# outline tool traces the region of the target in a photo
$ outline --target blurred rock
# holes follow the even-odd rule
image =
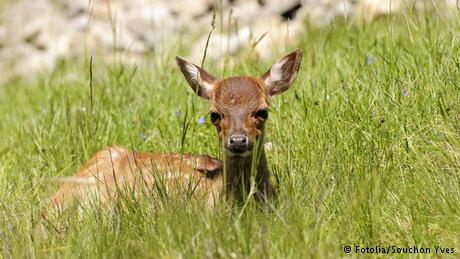
[[[274,53],[285,50],[287,43],[294,43],[299,39],[304,30],[304,17],[299,17],[296,13],[301,6],[299,1],[274,1],[269,5],[259,1],[239,1],[233,4],[232,8],[223,12],[223,17],[226,22],[224,26],[226,33],[214,32],[209,42],[207,53],[207,58],[217,60],[223,60],[224,55],[230,55],[238,53],[245,50],[259,57],[264,58],[270,57]],[[208,35],[203,35],[197,42],[192,49],[191,60],[201,60],[203,55]],[[289,17],[282,16],[287,14]]]
[[[378,16],[396,13],[406,7],[415,6],[416,10],[421,10],[435,4],[438,9],[447,7],[455,11],[458,6],[458,1],[454,0],[433,1],[429,0],[220,0],[129,0],[60,0],[19,0],[11,3],[0,11],[0,16],[4,22],[0,26],[0,69],[8,72],[0,74],[0,84],[17,77],[32,76],[35,72],[48,69],[53,69],[60,58],[83,58],[90,55],[100,55],[109,61],[119,54],[123,54],[123,61],[132,62],[139,62],[145,59],[145,54],[152,51],[160,52],[167,47],[179,48],[179,39],[190,51],[190,58],[196,63],[201,62],[214,11],[217,15],[217,27],[212,34],[207,52],[207,58],[223,62],[225,57],[229,57],[226,62],[232,64],[231,56],[240,53],[250,54],[258,58],[271,58],[273,53],[286,51],[289,45],[295,45],[305,31],[304,21],[308,21],[319,26],[325,26],[339,16],[354,22],[370,21]]]

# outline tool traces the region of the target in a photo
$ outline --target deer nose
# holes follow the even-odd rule
[[[228,145],[229,149],[233,152],[243,152],[248,146],[248,137],[244,135],[236,134],[229,136]]]

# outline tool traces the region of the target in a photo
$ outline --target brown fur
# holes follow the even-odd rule
[[[65,182],[52,198],[48,206],[48,210],[43,215],[45,219],[50,214],[58,215],[69,207],[78,204],[86,204],[94,199],[104,203],[115,198],[120,194],[132,193],[136,196],[153,191],[155,181],[161,181],[170,187],[181,188],[187,186],[193,186],[194,190],[207,196],[210,204],[214,203],[219,194],[221,179],[222,165],[220,161],[205,155],[195,155],[168,153],[137,153],[122,147],[114,146],[99,152],[90,159],[74,177],[64,178]]]
[[[211,93],[210,110],[221,114],[224,118],[216,126],[221,140],[226,146],[229,135],[247,132],[250,145],[262,134],[263,128],[263,122],[252,116],[256,111],[268,107],[268,96],[261,80],[251,77],[231,77],[218,82]]]
[[[222,118],[216,126],[221,141],[226,149],[229,138],[233,134],[243,134],[247,136],[249,141],[249,149],[255,149],[259,150],[259,154],[255,177],[256,197],[266,199],[274,194],[274,189],[269,181],[270,173],[267,166],[265,154],[263,147],[263,139],[264,121],[253,116],[258,110],[268,108],[269,104],[269,97],[268,92],[262,80],[252,77],[231,77],[218,82],[211,93],[210,98],[210,110],[217,112],[222,115]],[[250,181],[251,177],[251,168],[253,159],[252,155],[245,157],[236,157],[226,154],[224,158],[225,171],[226,191],[227,197],[234,199],[240,202],[244,201],[251,191],[251,185]],[[253,146],[257,141],[258,147]]]

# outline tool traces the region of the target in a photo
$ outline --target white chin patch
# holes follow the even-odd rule
[[[252,151],[250,150],[246,150],[248,151],[245,151],[241,153],[237,153],[229,151],[227,151],[227,154],[231,157],[247,157],[252,154]]]

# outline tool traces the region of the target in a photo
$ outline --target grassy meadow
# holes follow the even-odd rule
[[[443,18],[435,12],[419,16],[408,14],[381,18],[371,23],[353,25],[340,20],[323,29],[310,27],[298,45],[279,46],[287,51],[298,47],[304,50],[303,61],[296,81],[290,90],[274,99],[266,126],[266,140],[274,146],[268,153],[269,166],[279,190],[279,199],[271,204],[272,211],[264,211],[253,205],[233,208],[222,205],[213,210],[205,208],[203,203],[180,195],[167,195],[155,201],[145,197],[136,204],[122,201],[105,208],[90,207],[84,214],[70,213],[64,235],[50,229],[45,233],[35,231],[34,225],[52,193],[60,186],[51,177],[73,175],[84,162],[100,149],[115,143],[141,151],[201,153],[220,156],[216,132],[207,115],[207,105],[190,90],[174,61],[175,55],[186,55],[188,46],[185,39],[167,49],[145,56],[145,65],[126,65],[121,54],[117,63],[107,63],[100,57],[94,56],[92,90],[89,85],[89,56],[82,61],[62,60],[56,70],[44,72],[34,81],[16,81],[0,87],[0,258],[90,257],[95,258],[303,258],[370,257],[383,255],[355,253],[355,245],[364,246],[431,247],[431,254],[389,254],[394,257],[446,256],[435,252],[435,246],[454,248],[454,253],[447,256],[460,257],[460,17]],[[221,70],[210,61],[204,66],[218,76],[243,75],[261,75],[286,51],[279,51],[271,60],[261,61],[246,53],[236,58],[238,65]],[[352,246],[352,254],[343,252],[346,245]],[[204,124],[197,122],[200,117],[207,118]]]

